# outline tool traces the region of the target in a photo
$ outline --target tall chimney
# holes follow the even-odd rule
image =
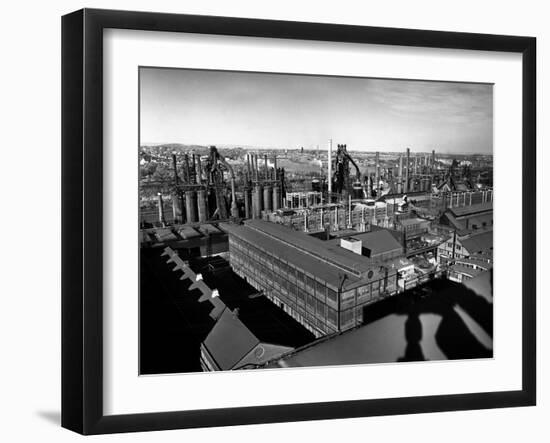
[[[176,155],[174,152],[172,155],[173,167],[174,171],[174,175],[175,185],[177,186],[179,183],[179,179],[177,169],[177,162]]]
[[[379,163],[379,153],[377,150],[375,158],[375,184],[374,189],[375,187],[376,198],[380,197],[379,196],[379,184],[380,180],[379,171],[380,170]]]
[[[188,154],[185,154],[184,158],[185,160],[185,180],[186,184],[190,184],[191,182],[190,167],[189,162],[189,158]]]
[[[330,195],[332,192],[332,139],[329,139],[328,144],[328,174],[327,181],[328,179],[328,183],[329,203],[331,200],[329,199],[331,199]]]
[[[406,153],[406,163],[405,176],[404,191],[406,194],[409,190],[409,177],[410,157],[410,150],[411,149],[407,148]]]
[[[194,176],[195,184],[199,184],[196,162],[196,156],[194,152],[192,155],[192,173]]]
[[[267,154],[264,155],[265,177],[264,175],[265,180],[269,180],[268,160],[268,158]]]
[[[254,154],[251,154],[250,158],[251,164],[251,179],[254,183],[256,180],[256,172],[255,163]]]
[[[402,191],[403,179],[402,175],[403,171],[403,157],[401,154],[399,157],[398,182],[398,193],[401,193]]]

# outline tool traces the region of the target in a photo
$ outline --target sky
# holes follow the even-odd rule
[[[464,83],[340,77],[156,68],[140,68],[140,143],[174,143],[208,145],[234,145],[246,147],[297,148],[313,149],[319,145],[323,150],[331,138],[334,144],[347,144],[348,150],[362,150],[397,151],[409,148],[414,152],[429,152],[433,149],[443,153],[493,153],[493,85]]]

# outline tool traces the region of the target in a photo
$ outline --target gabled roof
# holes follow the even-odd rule
[[[221,370],[230,370],[261,341],[240,321],[237,314],[226,308],[210,333],[205,339],[204,344],[208,351],[215,361]]]

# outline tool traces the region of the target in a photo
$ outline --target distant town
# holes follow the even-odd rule
[[[140,370],[142,374],[315,366],[493,357],[492,331],[493,203],[493,159],[491,154],[443,154],[434,149],[429,151],[369,152],[348,149],[345,141],[328,140],[313,148],[264,149],[173,144],[141,145],[139,153],[140,181]]]

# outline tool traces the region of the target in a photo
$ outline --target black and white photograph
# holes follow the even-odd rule
[[[139,145],[136,149],[139,173],[139,374],[145,375],[244,370],[285,370],[307,367],[378,364],[493,358],[493,198],[493,84],[412,79],[354,77],[139,66]]]

